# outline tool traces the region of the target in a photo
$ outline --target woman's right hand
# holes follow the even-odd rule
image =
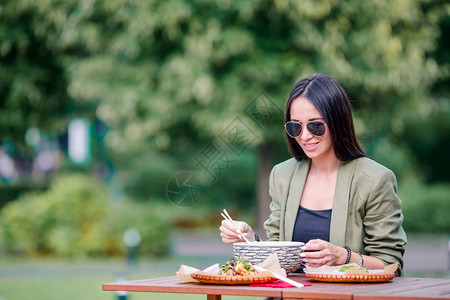
[[[233,244],[231,243],[243,242],[244,240],[240,233],[230,221],[226,220],[222,220],[220,228],[220,235],[224,243]],[[249,241],[254,241],[255,239],[254,233],[251,227],[247,223],[240,221],[234,221],[234,222]]]

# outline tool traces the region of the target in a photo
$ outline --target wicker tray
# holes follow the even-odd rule
[[[305,273],[305,276],[308,278],[319,281],[332,282],[384,282],[392,280],[395,276],[395,273],[388,274],[384,273],[376,274],[378,273],[366,274],[342,274],[320,273]]]
[[[196,272],[190,275],[192,278],[197,280],[202,283],[214,284],[237,285],[242,285],[256,283],[269,283],[278,281],[278,279],[274,277],[269,273],[263,272],[256,275],[242,276],[213,275],[208,273],[200,272]]]

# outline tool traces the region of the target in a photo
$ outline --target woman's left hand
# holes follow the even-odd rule
[[[323,265],[341,265],[345,263],[347,252],[343,247],[340,247],[333,244],[320,239],[314,239],[305,244],[302,248],[305,252],[300,253],[304,262],[310,267],[319,267]]]

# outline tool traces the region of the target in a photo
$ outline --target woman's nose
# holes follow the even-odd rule
[[[313,136],[308,130],[305,125],[304,127],[303,125],[302,131],[300,135],[300,138],[303,140],[307,140],[312,138]]]

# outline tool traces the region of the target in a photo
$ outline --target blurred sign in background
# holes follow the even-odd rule
[[[91,139],[90,132],[90,127],[87,121],[78,118],[70,121],[68,128],[68,145],[67,154],[71,161],[77,164],[83,164],[88,162],[90,158],[91,154],[91,148],[90,143]]]

